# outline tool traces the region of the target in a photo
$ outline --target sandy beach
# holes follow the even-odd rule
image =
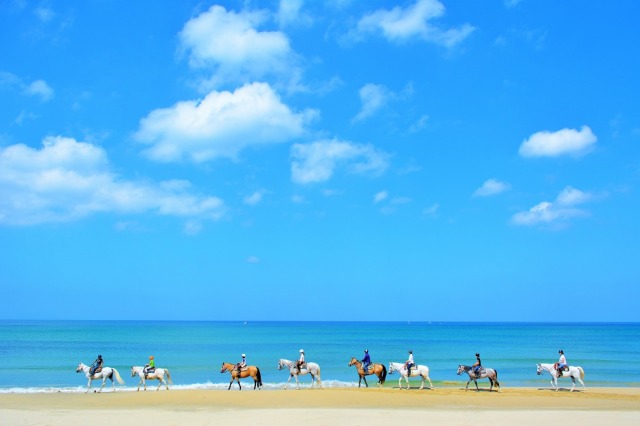
[[[450,425],[479,424],[503,424],[538,425],[548,421],[563,424],[597,425],[606,424],[625,425],[640,424],[640,388],[591,388],[584,392],[553,391],[545,388],[510,388],[498,393],[484,390],[477,392],[454,387],[429,390],[386,388],[361,388],[278,390],[257,391],[251,390],[182,390],[137,392],[109,391],[101,393],[0,394],[0,423],[4,425],[137,425],[141,424],[170,425],[192,424],[275,425],[303,423],[307,425],[385,425],[391,422],[425,422]]]

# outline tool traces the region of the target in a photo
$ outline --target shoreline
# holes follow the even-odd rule
[[[89,420],[93,424],[112,424],[116,422],[122,425],[149,423],[162,425],[185,424],[247,424],[280,425],[303,421],[309,425],[366,423],[370,425],[387,424],[391,421],[434,421],[438,424],[466,424],[471,422],[506,424],[539,424],[546,421],[562,422],[568,424],[599,424],[614,419],[614,424],[640,424],[640,388],[589,388],[585,391],[554,391],[548,388],[507,388],[500,392],[465,390],[458,387],[429,389],[370,388],[293,389],[276,391],[233,390],[150,390],[137,392],[63,393],[0,394],[0,418],[3,424],[21,425],[32,424],[67,425],[86,424]]]

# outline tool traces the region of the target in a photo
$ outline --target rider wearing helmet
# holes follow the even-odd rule
[[[299,373],[300,373],[301,367],[305,362],[305,356],[304,349],[300,349],[300,356],[298,360],[296,361],[296,365],[298,372]]]
[[[155,364],[154,357],[152,354],[149,358],[149,363],[144,366],[143,370],[145,378],[146,379],[148,375],[149,374],[154,372],[155,370]]]
[[[361,360],[362,364],[362,368],[365,374],[367,374],[369,365],[371,364],[370,356],[367,348],[364,351],[365,354],[363,359]]]
[[[407,370],[407,375],[410,376],[410,369],[415,365],[413,355],[412,350],[410,350],[408,351],[409,355],[408,359],[405,363],[405,366]]]
[[[103,360],[102,355],[99,354],[97,358],[92,364],[90,371],[91,376],[92,375],[96,373],[101,371],[103,364]]]
[[[476,363],[473,364],[473,371],[477,378],[478,377],[480,376],[481,365],[480,354],[478,353],[475,354],[476,358]]]
[[[557,371],[557,378],[562,377],[562,372],[567,366],[568,365],[563,350],[559,350],[560,357],[558,361],[554,365]]]

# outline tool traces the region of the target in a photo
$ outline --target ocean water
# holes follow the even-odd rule
[[[230,381],[229,373],[220,374],[221,362],[239,362],[242,353],[247,353],[247,362],[260,368],[265,389],[281,388],[289,377],[287,370],[277,370],[278,359],[297,359],[300,349],[304,347],[307,361],[317,362],[321,368],[321,377],[325,387],[358,386],[356,368],[347,366],[351,356],[362,358],[364,349],[369,349],[373,363],[405,362],[409,348],[413,351],[416,363],[429,366],[431,379],[436,387],[464,385],[468,377],[455,375],[459,364],[474,364],[476,352],[480,352],[484,366],[497,369],[502,387],[548,387],[550,375],[536,375],[536,363],[557,361],[559,349],[563,349],[570,365],[583,366],[586,386],[638,387],[640,383],[635,372],[640,371],[640,323],[440,323],[374,322],[186,322],[138,321],[15,321],[1,320],[0,325],[0,392],[83,392],[87,382],[84,374],[74,372],[79,362],[89,364],[101,353],[107,366],[115,367],[127,383],[122,389],[135,390],[138,379],[130,376],[131,365],[145,365],[150,355],[154,355],[157,367],[169,367],[175,388],[226,389]],[[309,375],[300,376],[301,385],[308,387],[311,380]],[[251,389],[254,381],[245,378],[242,389]],[[397,385],[398,373],[387,376],[387,381]],[[570,386],[570,379],[561,379],[561,386]],[[375,385],[376,376],[369,376],[369,385]],[[411,379],[412,385],[419,385],[420,379]],[[488,381],[484,380],[480,384],[488,387]]]

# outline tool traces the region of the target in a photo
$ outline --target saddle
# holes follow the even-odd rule
[[[484,367],[482,367],[477,371],[474,370],[473,373],[478,377],[480,377],[484,372],[485,374],[486,370]]]

